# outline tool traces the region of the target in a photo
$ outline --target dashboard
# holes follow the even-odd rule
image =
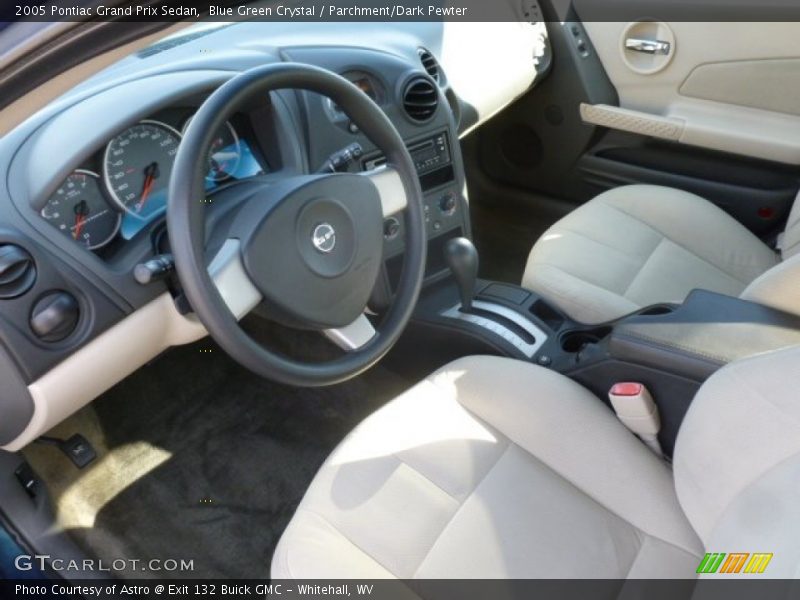
[[[166,211],[169,184],[173,164],[184,133],[191,123],[196,106],[174,106],[150,115],[111,138],[102,149],[69,174],[45,203],[39,213],[51,226],[79,245],[102,256],[108,256],[114,247],[132,239]],[[206,191],[210,193],[227,184],[263,174],[269,169],[245,115],[236,115],[216,132],[207,158]]]
[[[0,138],[0,373],[6,392],[0,398],[0,449],[17,450],[172,345],[200,339],[206,333],[182,298],[179,282],[170,274],[143,283],[134,276],[137,268],[170,253],[165,217],[173,161],[198,107],[218,87],[243,70],[268,63],[295,62],[315,65],[343,75],[379,105],[409,147],[423,190],[428,246],[427,283],[444,276],[443,247],[449,238],[471,233],[460,138],[528,90],[546,65],[549,50],[543,23],[388,23],[369,28],[348,23],[226,23],[193,27],[144,49],[81,82]],[[356,172],[379,168],[386,159],[332,100],[301,90],[279,90],[247,98],[215,135],[204,166],[206,195],[210,213],[227,186],[255,177],[269,181],[318,172],[338,153],[358,143],[358,158],[347,163],[346,170]],[[369,307],[378,312],[390,304],[404,259],[403,216],[400,212],[385,219],[383,267]],[[493,52],[488,56],[484,44],[474,44],[477,25]]]

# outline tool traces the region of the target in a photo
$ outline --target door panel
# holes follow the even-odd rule
[[[732,104],[740,106],[765,110],[797,116],[800,115],[800,58],[737,61],[703,64],[694,69],[682,84],[679,91],[682,96]]]
[[[696,193],[720,206],[767,242],[783,227],[800,185],[800,23],[582,22],[574,12],[563,22],[549,22],[554,64],[549,78],[479,131],[480,165],[486,176],[501,183],[567,201],[576,206],[613,187],[634,183],[665,185]],[[629,39],[636,43],[668,42],[669,52],[660,54],[625,49]],[[572,3],[580,11],[581,0]]]
[[[656,72],[637,70],[635,60],[654,58],[648,54],[625,48],[635,23],[615,22],[585,22],[584,26],[619,97],[619,106],[646,114],[673,119],[683,123],[682,133],[677,140],[681,143],[800,166],[800,27],[799,23],[691,22],[660,23],[659,30],[642,36],[654,41],[667,37],[674,39],[668,56],[660,56],[664,63]]]

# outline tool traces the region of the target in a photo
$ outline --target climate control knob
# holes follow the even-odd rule
[[[400,223],[398,219],[394,217],[388,217],[384,222],[383,230],[384,234],[384,237],[387,241],[396,238],[400,231]]]
[[[440,198],[439,203],[439,208],[442,214],[447,215],[452,215],[456,211],[457,205],[457,197],[453,192],[449,192]]]

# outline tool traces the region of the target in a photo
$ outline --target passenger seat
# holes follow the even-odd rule
[[[782,253],[776,253],[726,212],[699,196],[672,188],[648,185],[629,185],[605,192],[560,220],[539,239],[530,253],[522,282],[523,286],[537,293],[577,321],[588,324],[611,321],[651,305],[661,303],[681,303],[693,289],[703,289],[742,298],[800,315],[800,202],[795,201],[782,242]]]

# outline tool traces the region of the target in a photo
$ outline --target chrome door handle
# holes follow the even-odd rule
[[[671,45],[669,42],[658,40],[652,40],[633,38],[628,38],[625,42],[625,49],[643,53],[655,55],[668,55],[671,49]]]

